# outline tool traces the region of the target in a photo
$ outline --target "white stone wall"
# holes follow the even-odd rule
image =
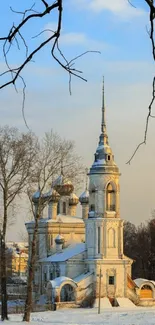
[[[127,263],[129,263],[125,260],[120,260],[116,262],[115,260],[102,260],[100,265],[99,260],[95,261],[97,262],[89,262],[89,268],[92,273],[93,270],[94,274],[94,281],[96,284],[96,296],[98,296],[99,290],[99,281],[100,267],[101,269],[101,276],[102,274],[101,281],[101,297],[106,297],[104,296],[113,297],[126,297],[127,295]],[[109,276],[114,276],[115,282],[114,280],[114,285],[109,284]]]
[[[85,272],[85,264],[83,256],[83,254],[80,254],[76,256],[76,260],[75,257],[71,259],[66,262],[66,276],[72,279],[73,279],[81,274]]]

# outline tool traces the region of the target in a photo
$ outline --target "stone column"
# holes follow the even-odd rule
[[[88,218],[89,208],[89,204],[88,203],[84,203],[80,205],[82,205],[82,217],[83,219],[87,219]]]
[[[76,216],[76,209],[77,205],[79,202],[79,200],[77,196],[73,193],[72,192],[69,198],[69,212],[70,216]]]
[[[57,206],[58,202],[49,201],[51,202],[49,202],[48,213],[48,219],[54,219],[55,220],[57,216]]]
[[[76,205],[69,205],[69,215],[72,216],[76,216]]]

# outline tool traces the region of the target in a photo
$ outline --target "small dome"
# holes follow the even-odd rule
[[[77,205],[79,202],[79,200],[77,196],[73,193],[70,195],[69,201],[69,205]]]
[[[64,240],[65,241],[63,236],[60,235],[60,234],[55,238],[55,242],[57,245],[61,245],[64,244]]]
[[[68,196],[73,192],[74,188],[73,184],[69,180],[65,179],[63,175],[60,175],[53,184],[54,189],[62,196]]]
[[[86,204],[90,203],[89,202],[89,191],[87,190],[85,190],[81,195],[79,198],[80,203],[83,204],[85,203]]]
[[[38,202],[39,199],[41,194],[40,190],[39,189],[33,194],[32,199],[32,200],[34,203]]]
[[[44,196],[48,201],[49,202],[58,202],[60,198],[60,195],[59,194],[55,189],[51,188],[49,192],[45,193]]]

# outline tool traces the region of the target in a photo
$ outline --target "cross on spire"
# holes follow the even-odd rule
[[[105,114],[105,105],[104,90],[104,77],[103,75],[103,80],[102,95],[102,118],[101,127],[101,131],[102,133],[106,133],[106,129]]]

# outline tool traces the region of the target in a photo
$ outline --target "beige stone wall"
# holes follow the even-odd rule
[[[96,286],[96,296],[98,296],[99,290],[99,282],[100,266],[101,268],[101,275],[102,273],[101,282],[101,297],[107,296],[110,297],[126,297],[127,295],[127,261],[123,260],[110,260],[107,259],[99,261],[94,262],[89,262],[89,270],[92,272],[94,268],[94,270]],[[114,285],[110,285],[109,282],[109,276],[114,276],[115,280]]]
[[[85,264],[82,260],[83,256],[83,254],[79,254],[78,256],[77,254],[77,261],[76,261],[74,256],[74,259],[70,259],[70,260],[66,262],[66,277],[68,277],[72,279],[73,279],[83,273],[84,273],[85,269]]]
[[[52,244],[50,248],[48,244],[48,255],[50,252],[53,253],[56,251],[55,239],[60,232],[62,236],[63,236],[65,241],[64,243],[64,247],[66,247],[71,244],[74,243],[78,243],[85,242],[85,231],[84,224],[67,224],[61,223],[61,225],[58,223],[53,223],[55,224],[50,224],[47,229],[47,233],[46,237],[51,235],[53,244]]]

